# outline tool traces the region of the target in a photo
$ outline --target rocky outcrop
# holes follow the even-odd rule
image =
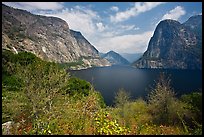
[[[13,127],[14,123],[15,122],[9,121],[7,122],[2,124],[2,135],[11,135],[11,131]]]
[[[182,69],[202,69],[202,33],[202,29],[200,29],[202,25],[202,16],[199,16],[195,18],[193,17],[191,18],[186,22],[182,24],[177,21],[173,20],[164,20],[160,22],[156,28],[156,29],[152,38],[151,38],[147,49],[141,58],[134,62],[133,65],[138,68],[159,68]]]
[[[96,59],[98,61],[87,61],[93,65],[111,65],[107,60],[105,61],[99,57],[97,49],[93,46],[85,39],[81,33],[76,31],[70,30],[68,24],[63,20],[59,18],[53,17],[49,17],[37,15],[32,14],[24,10],[15,9],[2,4],[2,48],[11,50],[15,53],[21,51],[27,51],[33,53],[44,60],[56,62],[60,63],[73,62],[78,60],[84,58]]]
[[[112,63],[110,64],[119,65],[129,65],[130,63],[124,58],[119,54],[113,51],[108,51],[110,52],[101,55],[102,58],[106,59],[110,62]]]

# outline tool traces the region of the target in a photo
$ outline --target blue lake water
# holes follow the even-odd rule
[[[155,85],[159,77],[159,74],[162,72],[171,79],[171,86],[178,97],[183,94],[188,93],[195,91],[202,91],[202,71],[200,70],[192,70],[160,69],[138,69],[128,66],[112,66],[108,67],[98,67],[81,70],[70,71],[70,74],[77,77],[88,81],[92,84],[94,85],[95,89],[101,93],[104,99],[106,104],[110,106],[113,105],[113,102],[115,94],[118,90],[122,88],[129,92],[130,92],[132,99],[135,99],[141,97],[144,99],[146,98],[148,94]]]

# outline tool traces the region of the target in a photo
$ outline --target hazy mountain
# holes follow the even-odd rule
[[[34,53],[37,56],[45,60],[63,63],[68,62],[72,62],[80,60],[87,66],[102,66],[111,65],[107,60],[99,57],[98,50],[85,39],[83,35],[79,32],[73,31],[75,30],[70,30],[68,24],[63,20],[59,18],[53,17],[49,17],[37,15],[32,14],[24,10],[16,9],[7,6],[2,3],[2,48],[10,50],[17,53],[19,51],[26,51]]]
[[[120,55],[130,62],[131,63],[132,63],[138,59],[144,54],[142,53],[120,53]]]
[[[162,68],[185,69],[202,69],[202,16],[200,15],[198,16],[194,16],[192,17],[187,21],[182,24],[177,21],[168,19],[169,20],[164,20],[160,22],[156,28],[156,29],[153,36],[150,40],[149,43],[148,48],[140,59],[133,63],[138,68]]]
[[[118,65],[126,65],[130,64],[128,61],[119,54],[113,51],[109,51],[108,53],[102,54],[101,53],[101,57],[107,59],[111,64]]]

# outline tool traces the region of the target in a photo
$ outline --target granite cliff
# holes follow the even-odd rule
[[[154,33],[149,42],[147,50],[145,52],[142,57],[133,63],[133,67],[134,66],[138,68],[158,68],[181,69],[202,69],[202,15],[198,15],[190,18],[187,21],[182,24],[180,22],[173,20],[169,20],[171,19],[161,21],[156,28]]]
[[[105,59],[100,58],[98,51],[94,46],[89,43],[81,33],[70,29],[67,23],[63,20],[59,18],[53,17],[49,17],[38,15],[31,14],[31,13],[24,10],[16,9],[7,6],[2,3],[2,49],[8,49],[16,53],[20,51],[26,51],[34,53],[37,56],[47,61],[51,61],[60,63],[75,62],[82,60],[83,64],[83,67],[100,66],[108,66],[112,64]]]

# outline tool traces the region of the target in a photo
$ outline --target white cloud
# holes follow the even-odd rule
[[[90,38],[94,35],[97,28],[96,24],[95,22],[99,20],[100,20],[100,18],[97,13],[89,9],[86,9],[82,7],[78,6],[75,7],[70,9],[67,8],[55,13],[49,14],[44,13],[46,14],[41,13],[41,15],[51,16],[58,17],[66,21],[71,29],[76,30],[82,32],[82,33],[85,37]],[[102,29],[101,27],[100,29]]]
[[[153,25],[155,29],[156,27],[162,20],[169,19],[177,20],[182,16],[186,14],[186,12],[183,7],[179,6],[176,6],[175,8],[169,11],[160,18],[159,21],[153,22],[151,23],[152,27]],[[156,21],[158,18],[155,18]]]
[[[96,25],[99,31],[101,32],[105,30],[105,27],[102,22],[98,22],[100,23],[96,23]]]
[[[166,19],[170,19],[177,20],[182,16],[186,14],[186,12],[183,7],[179,6],[176,7],[165,14],[162,18],[162,20]]]
[[[198,14],[201,15],[202,15],[202,11],[201,13]]]
[[[116,12],[120,9],[116,6],[113,6],[109,9]]]
[[[135,27],[135,25],[121,25],[120,28],[126,31],[133,30],[139,30],[139,27]]]
[[[120,53],[125,53],[123,52],[132,53],[139,53],[143,52],[147,49],[148,43],[150,39],[153,34],[153,31],[148,31],[141,34],[127,35],[116,36],[104,38],[102,40],[98,41],[98,47],[99,51],[104,52],[108,52],[109,50],[113,50]]]
[[[63,8],[63,2],[2,2],[5,4],[9,6],[13,6],[12,7],[26,10],[30,11],[37,10],[58,10]]]
[[[134,30],[139,30],[140,28],[139,27],[135,27]]]
[[[134,7],[131,8],[125,11],[121,12],[117,12],[115,16],[112,16],[111,14],[110,18],[111,22],[121,22],[126,20],[130,18],[131,17],[137,16],[138,15],[142,13],[150,10],[158,6],[159,5],[166,3],[164,2],[136,2],[134,6]]]

